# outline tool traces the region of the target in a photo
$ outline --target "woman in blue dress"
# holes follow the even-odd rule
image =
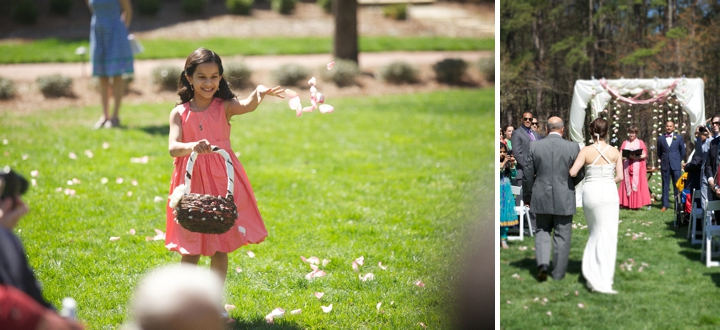
[[[517,173],[515,165],[516,163],[512,154],[508,155],[507,152],[506,145],[500,142],[500,223],[501,245],[504,250],[508,248],[507,240],[509,228],[519,223],[518,216],[515,210],[515,199],[512,190],[511,182],[515,179]]]
[[[117,127],[121,124],[118,115],[122,97],[125,91],[122,75],[133,73],[133,55],[128,36],[128,30],[132,17],[132,8],[130,0],[87,0],[92,13],[90,36],[90,58],[92,66],[92,75],[98,77],[100,82],[100,89],[103,111],[103,115],[95,125],[95,128],[106,127]],[[109,113],[110,78],[112,78],[112,90],[114,101],[114,107],[112,117]]]

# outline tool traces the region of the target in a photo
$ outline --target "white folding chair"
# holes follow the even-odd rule
[[[712,213],[717,210],[720,210],[720,200],[708,202],[706,209],[707,212],[704,218],[703,235],[701,254],[701,261],[705,261],[707,267],[720,266],[720,262],[716,261],[712,261],[712,257],[720,257],[720,252],[719,248],[720,246],[717,242],[713,242],[713,238],[720,238],[720,225],[712,225]]]
[[[529,236],[533,237],[533,231],[532,224],[529,218],[529,207],[525,206],[522,195],[522,188],[518,186],[512,186],[512,192],[515,197],[516,201],[519,201],[518,205],[515,206],[515,210],[518,215],[519,219],[519,230],[518,236],[508,236],[508,240],[524,240],[524,223],[527,223],[529,230]]]
[[[700,190],[693,190],[692,194],[690,224],[689,222],[687,237],[692,245],[701,244],[703,239],[702,236],[704,231],[697,229],[697,220],[704,221],[706,212],[702,207],[702,195]],[[679,207],[684,207],[683,203],[678,203]]]

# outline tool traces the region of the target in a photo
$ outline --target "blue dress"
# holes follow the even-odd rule
[[[120,4],[118,0],[90,0],[89,3],[93,13],[91,21],[90,38],[90,58],[92,65],[92,72],[93,76],[109,77],[121,75],[127,73],[133,73],[133,56],[130,44],[128,40],[128,30],[120,18],[122,11]]]
[[[500,169],[500,223],[501,227],[507,227],[519,224],[518,215],[515,210],[515,198],[512,192],[511,180],[515,178],[517,172],[515,168],[509,169]]]

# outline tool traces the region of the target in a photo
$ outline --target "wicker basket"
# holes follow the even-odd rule
[[[225,197],[191,193],[184,194],[174,209],[175,221],[189,231],[208,234],[222,234],[228,231],[234,224],[238,216],[237,207],[233,200],[234,176],[233,165],[231,159],[226,151],[213,145],[212,151],[221,154],[225,159],[228,178],[228,182],[227,193]],[[192,152],[188,161],[186,169],[185,184],[185,191],[189,192],[193,170],[194,163],[197,156],[197,152]]]

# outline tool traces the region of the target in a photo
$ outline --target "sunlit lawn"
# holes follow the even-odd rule
[[[244,247],[231,254],[225,302],[238,307],[230,312],[237,328],[267,328],[263,317],[275,308],[302,309],[302,313],[277,320],[273,328],[356,329],[414,329],[421,322],[433,329],[452,328],[455,284],[461,265],[456,261],[469,243],[463,239],[478,208],[477,200],[493,200],[494,144],[481,142],[494,139],[494,90],[466,89],[421,94],[334,99],[334,114],[309,113],[297,118],[284,101],[269,101],[255,112],[235,118],[231,140],[252,183],[269,235],[265,243]],[[127,319],[129,298],[140,277],[155,267],[179,262],[179,255],[165,250],[162,241],[145,241],[157,228],[165,231],[165,203],[173,163],[167,151],[168,114],[173,104],[124,105],[122,112],[123,129],[90,130],[100,107],[40,110],[25,114],[8,111],[0,114],[0,164],[7,164],[31,179],[31,171],[39,172],[25,198],[32,210],[16,227],[48,300],[57,306],[68,295],[79,301],[79,318],[92,328],[116,328]],[[693,276],[693,282],[709,282],[700,272],[700,263],[675,256],[681,265],[653,277],[678,281],[678,275]],[[304,276],[312,270],[299,257],[329,258],[326,276],[309,281]],[[508,273],[522,271],[530,252],[503,251],[503,260],[518,259],[522,267],[512,271],[503,264],[503,287],[511,285]],[[364,255],[359,274],[374,273],[375,279],[363,283],[351,267],[351,261]],[[658,260],[635,257],[651,264],[646,273],[632,275],[639,277],[654,273]],[[515,307],[524,304],[515,296],[530,297],[541,293],[512,292],[513,298],[502,298],[517,301]],[[539,290],[525,270],[525,290]],[[628,279],[619,276],[620,292],[629,292]],[[651,254],[668,258],[668,253],[649,249]],[[326,314],[319,307],[333,304],[333,310]],[[713,284],[693,288],[716,290]],[[631,244],[659,244],[659,238],[652,241]],[[313,295],[316,291],[326,293],[320,300]],[[147,155],[147,163],[132,161]],[[588,312],[597,307],[588,299]],[[200,264],[206,268],[209,260],[203,257]],[[425,287],[414,285],[421,280]],[[696,303],[688,298],[683,303]]]

